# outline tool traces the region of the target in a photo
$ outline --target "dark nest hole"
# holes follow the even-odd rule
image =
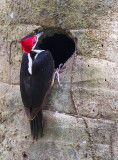
[[[63,64],[71,57],[75,50],[75,45],[74,41],[70,35],[66,32],[62,30],[46,29],[48,30],[43,30],[43,34],[44,33],[39,39],[39,40],[38,44],[39,48],[46,50],[49,50],[51,53],[53,57],[55,64],[55,68],[58,68],[61,63]]]

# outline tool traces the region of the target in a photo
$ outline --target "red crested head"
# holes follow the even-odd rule
[[[24,52],[29,53],[32,49],[34,45],[35,45],[37,40],[36,36],[28,36],[30,35],[26,36],[23,38],[22,38],[20,42],[21,42],[21,45]]]
[[[22,38],[20,42],[21,42],[21,45],[24,52],[28,53],[32,52],[30,51],[33,50],[35,47],[37,43],[39,38],[43,33],[44,32],[40,32],[40,33],[34,36],[29,35],[24,37],[25,38]]]

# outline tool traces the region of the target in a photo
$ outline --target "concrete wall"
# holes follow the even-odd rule
[[[118,131],[117,127],[118,115],[118,38],[118,19],[117,14],[118,4],[116,0],[44,0],[23,0],[1,0],[0,3],[1,8],[0,17],[0,89],[0,153],[0,160],[22,160],[26,159],[33,160],[112,160],[118,160]],[[22,54],[21,46],[18,41],[25,35],[43,27],[59,27],[63,29],[68,29],[77,40],[76,46],[78,50],[66,63],[66,68],[60,76],[63,87],[63,92],[56,83],[52,88],[45,107],[44,116],[44,136],[34,143],[30,135],[30,128],[28,120],[24,112],[23,106],[20,95],[19,84],[19,73]]]

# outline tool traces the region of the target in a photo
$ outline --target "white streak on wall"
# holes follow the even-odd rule
[[[13,16],[13,11],[10,15],[10,16],[13,20],[14,14]]]

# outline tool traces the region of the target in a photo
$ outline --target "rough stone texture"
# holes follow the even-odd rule
[[[64,28],[74,29],[83,28],[91,28],[96,29],[106,25],[111,22],[111,21],[116,19],[117,14],[113,14],[117,12],[117,0],[108,1],[108,0],[101,1],[93,0],[83,0],[85,1],[79,0],[31,0],[33,1],[27,0],[23,1],[17,0],[11,1],[9,0],[8,7],[8,9],[10,5],[11,10],[8,11],[11,24],[12,23],[18,24],[21,23],[30,24],[34,23],[35,24],[39,24],[39,23],[43,26],[58,26]]]
[[[118,5],[116,0],[109,1],[107,0],[102,1],[92,0],[37,0],[33,1],[27,0],[22,1],[1,0],[0,3],[1,8],[0,17],[0,91],[0,160],[54,160],[118,160],[118,78],[118,23],[117,10]],[[38,142],[33,142],[30,133],[30,128],[28,120],[24,112],[23,106],[20,95],[19,84],[19,73],[22,54],[21,47],[18,40],[25,35],[32,32],[36,29],[40,30],[40,26],[49,27],[60,27],[64,29],[69,29],[75,39],[76,36],[77,42],[76,46],[77,52],[66,63],[66,69],[60,75],[60,80],[63,86],[63,90],[61,90],[56,81],[52,88],[50,94],[44,107],[44,134],[43,138],[39,138]]]

